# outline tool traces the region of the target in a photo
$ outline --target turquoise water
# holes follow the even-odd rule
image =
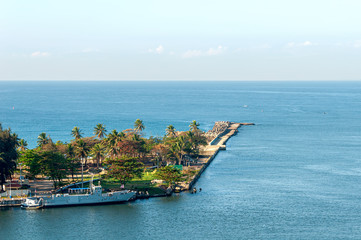
[[[361,123],[361,82],[225,82],[104,82],[0,82],[0,121],[6,127],[10,127],[32,146],[36,146],[36,136],[44,130],[55,140],[69,141],[71,128],[78,125],[88,137],[97,123],[104,123],[108,129],[116,128],[120,130],[132,127],[135,118],[144,120],[147,135],[162,135],[167,125],[172,124],[179,130],[187,130],[190,120],[200,121],[202,130],[207,130],[218,120],[254,122],[258,125],[244,127],[227,144],[227,151],[222,151],[215,159],[199,180],[197,187],[202,187],[203,191],[195,195],[184,193],[168,198],[144,200],[122,205],[49,209],[38,211],[22,211],[18,208],[0,211],[0,239],[11,239],[64,239],[68,238],[129,239],[222,239],[361,239]]]

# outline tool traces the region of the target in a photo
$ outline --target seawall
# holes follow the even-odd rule
[[[230,138],[238,133],[238,128],[242,126],[243,125],[254,125],[254,123],[237,123],[231,122],[228,127],[219,133],[217,135],[209,144],[202,149],[201,150],[202,154],[209,157],[204,158],[201,162],[202,163],[201,167],[197,173],[188,184],[183,185],[183,190],[187,190],[191,189],[201,176],[202,174],[210,164],[217,155],[220,150],[226,150],[226,144],[227,142]]]

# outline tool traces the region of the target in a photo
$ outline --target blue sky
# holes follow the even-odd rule
[[[361,0],[314,0],[294,1],[286,0],[220,1],[204,0],[190,1],[153,0],[135,1],[105,0],[99,1],[74,1],[17,0],[17,1],[0,1],[0,80],[361,80]]]

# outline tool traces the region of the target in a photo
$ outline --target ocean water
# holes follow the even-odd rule
[[[36,137],[43,131],[49,134],[53,140],[71,141],[70,131],[75,126],[80,127],[86,136],[91,136],[93,128],[97,123],[104,123],[110,131],[115,128],[121,130],[133,127],[133,122],[138,118],[142,119],[146,127],[146,136],[162,136],[167,125],[172,124],[179,130],[186,130],[192,120],[200,121],[202,130],[209,130],[215,121],[224,120],[242,122],[255,122],[255,126],[243,126],[238,133],[227,142],[227,150],[219,153],[196,185],[204,190],[196,194],[183,193],[167,198],[152,199],[117,205],[47,209],[36,211],[24,211],[15,208],[0,211],[0,239],[72,239],[76,237],[83,239],[240,239],[361,239],[361,82],[0,82],[0,120],[4,127],[9,127],[22,138],[26,139],[31,147],[36,146]]]

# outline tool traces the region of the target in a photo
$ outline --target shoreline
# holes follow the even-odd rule
[[[223,122],[215,122],[213,129],[204,134],[209,138],[209,143],[205,146],[200,149],[200,156],[198,160],[194,163],[189,166],[184,166],[184,170],[192,170],[195,174],[186,181],[180,182],[177,184],[181,191],[187,191],[191,190],[203,173],[211,163],[217,155],[220,150],[226,150],[226,143],[230,138],[238,133],[238,129],[242,126],[255,125],[254,123],[245,123],[227,122],[221,121]],[[175,189],[169,189],[162,194],[156,193],[151,194],[144,192],[138,191],[136,197],[132,201],[140,199],[147,199],[157,197],[164,197],[171,196]],[[21,198],[19,199],[1,199],[0,207],[16,207],[20,206]]]

